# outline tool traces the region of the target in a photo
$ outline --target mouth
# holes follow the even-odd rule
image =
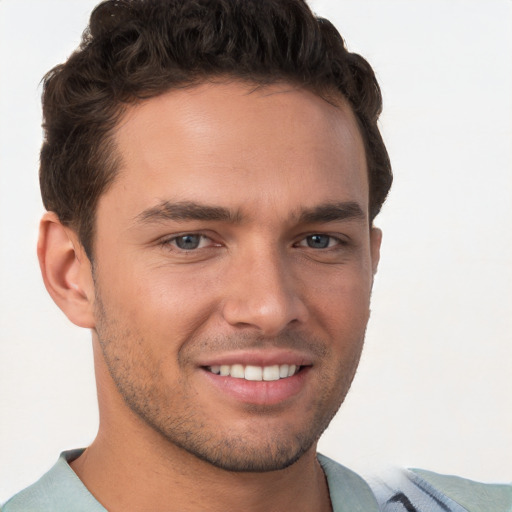
[[[200,373],[210,392],[216,393],[214,400],[218,398],[237,404],[247,404],[268,406],[289,403],[312,385],[312,371],[316,361],[309,354],[295,350],[273,348],[265,350],[242,350],[227,352],[206,358],[199,362]]]
[[[238,363],[230,365],[226,364],[209,366],[203,367],[210,373],[224,377],[229,377],[237,379],[243,379],[247,381],[276,381],[292,377],[299,373],[303,367],[295,364],[280,364],[265,366],[246,365]]]

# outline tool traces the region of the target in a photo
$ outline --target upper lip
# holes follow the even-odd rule
[[[205,358],[199,361],[199,366],[203,367],[225,365],[241,364],[245,366],[249,365],[254,366],[269,366],[286,364],[300,366],[310,366],[314,363],[311,355],[289,349],[266,349],[264,350],[238,350],[231,352],[222,352]]]

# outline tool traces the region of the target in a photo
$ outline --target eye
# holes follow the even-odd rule
[[[202,248],[208,245],[211,241],[208,237],[198,234],[183,234],[185,235],[180,235],[166,241],[167,244],[171,244],[179,249],[186,251],[191,251]]]
[[[342,244],[341,240],[332,236],[324,234],[314,234],[306,237],[297,244],[302,247],[306,247],[314,249],[325,249]]]

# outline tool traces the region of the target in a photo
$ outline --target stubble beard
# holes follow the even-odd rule
[[[213,419],[202,416],[198,405],[194,406],[193,392],[183,375],[172,389],[166,386],[161,363],[145,350],[147,345],[143,336],[135,334],[115,320],[116,315],[108,314],[97,292],[95,304],[97,324],[96,332],[106,365],[119,393],[130,410],[163,439],[182,450],[220,469],[233,472],[265,472],[281,470],[293,464],[312,448],[332,420],[345,398],[357,369],[364,338],[364,330],[357,344],[359,348],[354,352],[351,360],[339,365],[331,375],[324,373],[321,377],[320,394],[310,406],[314,412],[304,411],[309,418],[300,429],[286,428],[264,432],[247,424],[241,432],[232,429],[220,430]],[[332,361],[328,344],[315,341],[309,344],[315,346],[325,361]],[[252,414],[276,413],[276,407],[253,406]],[[290,342],[284,334],[280,339],[273,341],[273,346],[290,346]],[[215,344],[236,345],[241,340],[215,340]],[[211,345],[210,340],[197,341],[197,347]],[[177,387],[180,391],[176,397],[174,391]],[[293,341],[297,342],[297,335],[293,334]],[[248,344],[245,338],[241,343]]]

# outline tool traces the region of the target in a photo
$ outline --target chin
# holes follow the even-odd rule
[[[231,472],[262,473],[283,470],[295,463],[316,443],[316,439],[310,440],[286,439],[282,439],[256,446],[245,439],[239,438],[224,439],[215,446],[179,446],[185,451],[203,461],[217,468]]]

